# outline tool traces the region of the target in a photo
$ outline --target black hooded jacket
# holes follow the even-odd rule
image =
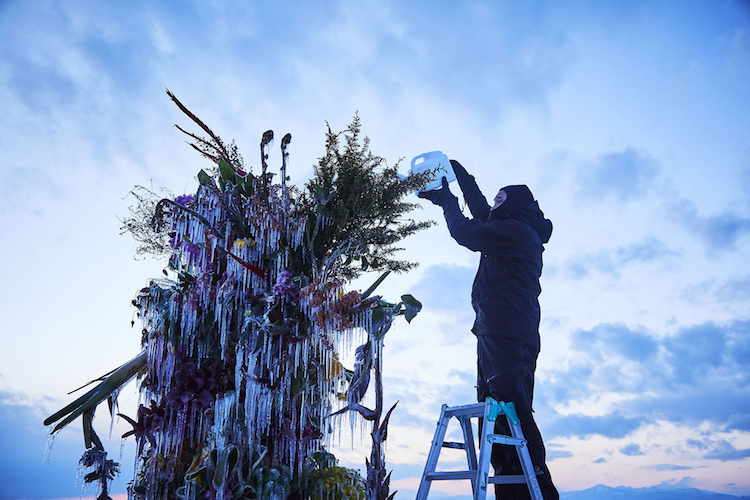
[[[477,335],[495,335],[511,337],[527,343],[539,351],[540,344],[539,334],[540,312],[538,298],[541,292],[539,281],[541,275],[543,244],[549,240],[552,230],[552,224],[543,214],[530,192],[525,186],[509,186],[507,200],[493,212],[473,179],[456,161],[453,165],[460,186],[473,218],[469,219],[464,216],[455,197],[443,205],[446,222],[451,235],[458,243],[473,251],[481,252],[480,264],[472,289],[472,303],[476,316],[472,331]],[[528,192],[528,200],[523,193]],[[519,197],[523,200],[519,206]]]

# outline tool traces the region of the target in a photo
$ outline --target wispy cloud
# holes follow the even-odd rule
[[[645,153],[632,148],[628,148],[621,151],[601,155],[595,162],[587,165],[581,175],[581,183],[579,187],[579,193],[585,199],[601,201],[609,197],[621,202],[625,202],[643,197],[651,190],[653,182],[659,170],[656,160]]]
[[[657,464],[649,466],[642,467],[646,469],[651,469],[659,471],[672,471],[689,470],[694,469],[697,467],[675,464]]]
[[[739,276],[723,283],[716,292],[718,298],[723,301],[734,302],[745,301],[750,299],[750,275]]]
[[[631,443],[620,449],[621,453],[628,456],[633,456],[646,455],[641,449],[640,445],[636,443]]]
[[[471,289],[476,269],[467,267],[447,264],[431,266],[425,270],[423,276],[413,287],[413,293],[423,304],[427,310],[450,314],[468,311],[471,315]]]
[[[649,362],[657,355],[659,345],[657,340],[651,335],[641,330],[632,329],[623,324],[601,324],[589,330],[580,330],[574,333],[572,340],[574,349],[585,351],[597,360],[612,355],[619,355],[630,361]]]
[[[739,449],[725,440],[720,440],[711,444],[710,450],[703,454],[703,457],[709,459],[716,459],[723,462],[741,460],[750,456],[750,448],[745,448]]]
[[[682,200],[668,205],[668,212],[671,218],[679,222],[688,233],[694,235],[704,246],[707,255],[712,256],[738,250],[738,243],[750,233],[750,219],[734,212],[728,210],[721,213],[710,215],[703,215],[699,213],[695,204],[687,199]]]
[[[601,416],[591,416],[579,414],[572,414],[557,417],[545,426],[546,436],[551,437],[570,437],[575,436],[584,438],[596,435],[612,438],[623,438],[640,427],[643,422],[643,418],[633,417],[628,417],[618,414],[612,414]]]
[[[565,265],[568,276],[577,279],[588,277],[597,272],[617,277],[628,270],[626,266],[649,263],[666,263],[681,256],[680,252],[672,249],[660,239],[650,236],[642,240],[631,244],[611,249],[601,249],[594,253],[584,253],[577,255],[568,261]]]

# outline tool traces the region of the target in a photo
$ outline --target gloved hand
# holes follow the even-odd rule
[[[439,206],[443,206],[452,199],[457,199],[451,192],[449,188],[447,179],[444,175],[442,178],[442,187],[438,189],[426,191],[421,191],[416,195],[420,198],[426,199]]]
[[[453,170],[456,176],[457,180],[462,177],[466,177],[470,175],[464,167],[456,160],[451,159],[450,162]]]

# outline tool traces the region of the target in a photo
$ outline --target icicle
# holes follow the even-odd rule
[[[217,396],[214,409],[214,431],[216,443],[215,442],[216,449],[219,454],[226,448],[227,442],[228,427],[231,423],[231,418],[236,398],[234,391],[230,391],[218,396]]]
[[[55,434],[50,432],[47,437],[44,453],[43,457],[42,464],[44,464],[49,461],[49,460],[54,442]]]
[[[115,410],[115,406],[117,403],[117,399],[121,391],[122,386],[111,393],[109,397],[112,401],[113,406],[110,415],[110,423],[109,438],[112,439],[112,433],[116,415]]]
[[[77,469],[75,482],[74,489],[76,489],[78,485],[79,480],[80,480],[85,468],[82,462],[79,461]],[[82,498],[85,491],[85,481],[82,485],[81,492],[81,496]]]

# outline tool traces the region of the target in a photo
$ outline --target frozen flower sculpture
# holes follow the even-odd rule
[[[121,415],[134,428],[123,437],[134,436],[137,442],[136,474],[129,488],[130,498],[163,499],[363,498],[384,500],[390,497],[382,444],[392,408],[381,423],[382,399],[381,353],[383,336],[398,314],[411,321],[422,305],[407,294],[398,304],[389,303],[371,293],[390,271],[405,271],[416,264],[392,259],[393,244],[430,224],[403,221],[402,215],[416,207],[400,200],[429,181],[430,172],[400,179],[395,166],[381,169],[383,160],[370,153],[367,139],[360,145],[358,117],[341,135],[328,130],[326,152],[303,191],[287,184],[286,168],[290,135],[283,137],[280,183],[273,183],[267,162],[273,132],[265,132],[260,146],[262,171],[258,176],[248,172],[233,142],[229,147],[168,91],[170,98],[209,136],[204,138],[177,127],[194,141],[191,145],[214,163],[215,169],[199,172],[197,193],[158,200],[142,188],[134,191],[138,202],[123,227],[139,241],[144,252],[169,254],[167,278],[150,280],[133,301],[142,322],[142,353],[101,380],[99,385],[44,421],[55,432],[82,415],[86,450],[81,465],[95,469],[84,477],[86,482],[98,482],[103,500],[118,466],[107,457],[91,424],[96,405],[108,399],[111,410],[121,387],[134,377],[138,377],[141,403],[134,418]],[[366,482],[354,471],[338,467],[334,456],[322,449],[337,420],[333,415],[356,412],[372,423],[373,448]],[[384,272],[367,292],[345,291],[347,281],[365,271]],[[339,362],[338,350],[358,342],[356,369],[348,370]],[[370,381],[370,371],[374,371],[376,409],[360,405]],[[347,137],[343,152],[339,145],[339,135]]]

